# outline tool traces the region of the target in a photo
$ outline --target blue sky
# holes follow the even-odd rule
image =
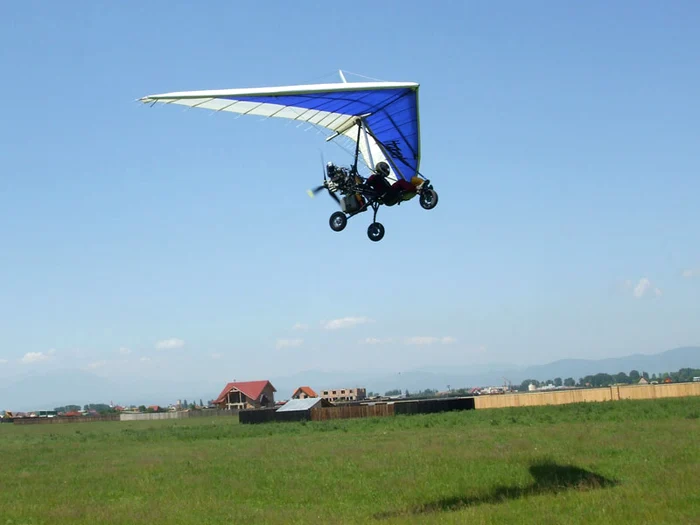
[[[0,25],[0,99],[4,101],[0,131],[0,380],[7,381],[38,371],[81,368],[107,377],[256,379],[308,369],[407,369],[428,364],[541,363],[567,357],[600,358],[700,343],[699,143],[700,5],[692,1],[648,2],[375,2],[360,0],[351,3],[269,2],[257,5],[228,2],[69,3],[23,2],[4,7]],[[441,195],[438,208],[427,212],[416,203],[379,211],[387,236],[378,244],[367,240],[365,216],[337,235],[327,225],[333,202],[323,195],[311,201],[304,191],[320,182],[320,149],[327,159],[349,164],[351,157],[319,136],[276,121],[138,104],[139,96],[173,91],[339,81],[337,69],[384,80],[420,82],[422,169]]]

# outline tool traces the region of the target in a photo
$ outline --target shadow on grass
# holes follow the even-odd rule
[[[525,487],[511,486],[500,486],[483,495],[468,496],[469,495],[446,498],[424,504],[402,511],[397,511],[377,514],[374,518],[385,519],[408,514],[419,514],[454,511],[466,507],[484,504],[496,504],[529,496],[545,494],[555,494],[562,491],[575,490],[583,491],[611,487],[617,485],[617,481],[603,477],[590,471],[571,465],[560,465],[549,461],[533,463],[528,470],[534,479],[533,483]]]

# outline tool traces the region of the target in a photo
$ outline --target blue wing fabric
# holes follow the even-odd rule
[[[417,90],[411,88],[349,91],[333,91],[303,94],[221,97],[250,102],[269,103],[354,116],[369,115],[365,120],[371,132],[376,138],[385,153],[395,164],[400,175],[408,180],[418,172],[420,159]]]

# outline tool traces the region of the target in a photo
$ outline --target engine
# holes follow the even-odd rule
[[[328,179],[328,186],[331,191],[340,191],[340,193],[345,194],[349,193],[352,189],[353,184],[350,172],[347,168],[337,166],[332,163],[328,163],[326,168]]]

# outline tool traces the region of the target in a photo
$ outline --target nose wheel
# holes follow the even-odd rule
[[[347,223],[347,219],[346,215],[342,212],[336,212],[331,215],[329,220],[329,224],[332,230],[338,232],[342,231],[346,227]]]
[[[438,196],[436,191],[430,188],[425,190],[420,193],[419,201],[422,208],[429,210],[434,209],[438,202]]]
[[[368,228],[367,233],[369,239],[375,242],[380,241],[384,236],[385,232],[385,228],[381,223],[377,222],[373,222]]]

